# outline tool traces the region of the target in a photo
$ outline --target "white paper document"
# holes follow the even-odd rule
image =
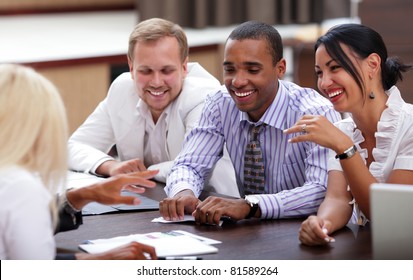
[[[152,221],[152,222],[165,223],[178,223],[191,222],[195,222],[195,218],[191,215],[187,214],[185,214],[183,219],[182,220],[174,221],[165,220],[163,217],[154,218]],[[221,220],[219,224],[219,226],[222,226],[223,221]]]
[[[192,215],[188,214],[185,214],[183,219],[178,221],[172,221],[166,220],[162,217],[155,218],[151,221],[153,222],[164,223],[174,223],[189,222],[187,221],[194,222],[195,220],[195,219]]]
[[[211,246],[211,244],[217,244],[222,242],[216,240],[207,238],[179,230],[174,231],[164,232],[155,232],[144,234],[138,234],[125,236],[121,236],[107,239],[103,239],[89,240],[87,244],[80,244],[79,247],[83,250],[89,253],[100,253],[123,245],[135,241],[155,247],[156,252],[158,257],[179,256],[204,254],[215,253],[219,250],[215,247]]]
[[[66,189],[73,188],[81,188],[101,181],[106,180],[106,178],[100,177],[85,173],[80,172],[68,171],[67,176]]]

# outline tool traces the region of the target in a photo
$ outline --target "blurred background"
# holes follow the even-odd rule
[[[247,20],[260,20],[275,26],[282,34],[287,64],[287,72],[284,78],[308,87],[316,88],[313,45],[317,38],[333,25],[346,22],[360,22],[377,30],[383,37],[388,47],[389,54],[399,56],[405,63],[413,63],[413,35],[409,29],[410,17],[413,13],[413,0],[218,0],[0,0],[0,63],[19,63],[33,67],[53,81],[60,90],[67,109],[71,133],[77,128],[106,95],[111,81],[123,72],[128,71],[126,55],[129,34],[135,24],[142,20],[153,17],[165,18],[180,24],[186,31],[190,47],[190,61],[197,61],[222,81],[222,52],[225,39],[236,25]],[[413,103],[413,73],[407,73],[403,82],[398,85],[406,101]]]

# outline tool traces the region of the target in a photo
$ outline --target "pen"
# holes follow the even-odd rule
[[[193,256],[189,256],[175,257],[171,256],[169,257],[158,257],[158,260],[202,260],[202,258],[200,257]]]

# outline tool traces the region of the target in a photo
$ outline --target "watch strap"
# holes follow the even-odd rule
[[[334,156],[336,157],[334,158],[342,160],[345,159],[350,158],[355,155],[355,154],[357,150],[356,146],[355,145],[353,146],[348,149],[344,151],[344,153]]]
[[[250,219],[250,218],[254,217],[258,209],[258,204],[252,204],[249,214],[246,217],[246,219]]]
[[[252,203],[246,200],[246,201],[250,207],[250,210],[248,214],[245,219],[249,219],[255,216],[256,213],[259,207],[258,203]]]

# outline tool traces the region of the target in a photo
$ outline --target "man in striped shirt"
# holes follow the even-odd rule
[[[282,81],[286,68],[281,37],[276,29],[269,25],[254,21],[240,24],[230,35],[226,42],[224,54],[224,86],[208,97],[198,124],[189,134],[168,178],[165,190],[169,197],[160,202],[160,213],[166,220],[181,220],[185,213],[192,213],[198,223],[218,224],[221,217],[229,217],[236,220],[252,217],[267,219],[275,219],[307,216],[316,212],[325,195],[327,176],[327,149],[309,142],[291,144],[287,141],[294,135],[287,135],[282,132],[293,125],[304,115],[323,115],[333,122],[339,121],[340,116],[333,108],[330,102],[313,89],[303,88],[293,83]],[[234,199],[215,197],[209,197],[201,202],[198,198],[214,165],[221,156],[226,145],[236,172],[237,183],[241,196],[244,196],[244,155],[249,136],[250,126],[262,125],[264,126],[258,137],[263,155],[265,180],[263,194],[253,195],[256,202],[252,203],[251,197]]]

